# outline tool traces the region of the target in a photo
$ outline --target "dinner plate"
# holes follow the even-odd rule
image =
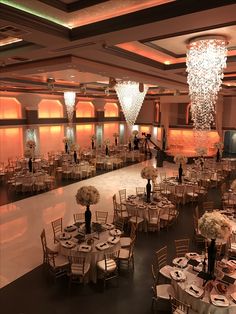
[[[114,228],[114,225],[110,223],[105,223],[107,224],[102,224],[102,227],[106,229],[106,230],[110,230]]]
[[[212,304],[217,305],[215,306],[225,307],[229,306],[229,301],[224,295],[218,294],[213,294],[213,292],[210,296],[210,301],[211,299]]]
[[[89,245],[82,244],[80,245],[78,250],[81,252],[90,252],[91,250],[91,246]]]
[[[114,230],[110,230],[110,235],[115,236],[120,236],[122,234],[121,230],[117,229],[112,229]]]
[[[61,233],[59,236],[59,240],[67,240],[71,239],[71,235],[67,233]]]
[[[76,226],[72,225],[65,227],[64,230],[66,232],[72,232],[76,230],[78,228]]]
[[[189,253],[185,253],[187,254],[185,255],[187,259],[195,259],[199,258],[199,254],[195,252],[187,252]]]
[[[236,268],[236,260],[230,260],[226,263],[229,265],[235,268]]]
[[[196,285],[192,284],[190,286],[189,284],[185,290],[186,292],[196,298],[201,298],[202,294],[203,296],[204,290]]]
[[[63,242],[62,241],[62,246],[66,248],[70,248],[70,249],[76,246],[76,243],[72,241],[68,240]]]
[[[183,268],[187,266],[187,262],[188,262],[187,258],[183,257],[177,257],[179,258],[175,258],[172,262],[173,264],[179,267]]]
[[[186,280],[186,276],[184,272],[180,270],[174,270],[170,271],[170,274],[173,279],[177,281],[182,281]]]
[[[100,250],[104,250],[109,248],[109,246],[107,242],[100,242],[102,243],[98,243],[96,246],[97,249]]]
[[[108,242],[112,244],[116,244],[120,241],[120,237],[118,236],[112,236],[108,238]]]

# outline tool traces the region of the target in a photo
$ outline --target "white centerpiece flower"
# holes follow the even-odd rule
[[[198,156],[203,156],[207,154],[207,148],[205,147],[196,147],[196,149],[195,150]]]
[[[137,136],[139,132],[137,130],[133,130],[132,134],[135,136]]]
[[[93,186],[84,186],[77,190],[76,199],[77,204],[79,204],[83,206],[87,206],[98,203],[99,199],[100,199],[100,195],[97,189]]]
[[[119,134],[117,133],[113,133],[113,137],[116,138],[120,137],[119,136]]]
[[[152,166],[148,166],[144,167],[141,171],[141,176],[143,179],[152,180],[158,177],[158,170]]]
[[[174,158],[174,162],[177,164],[182,164],[182,165],[187,163],[188,160],[187,157],[184,156],[180,154],[176,155]]]
[[[223,142],[216,142],[214,145],[215,148],[220,150],[221,151],[222,151],[224,146]]]
[[[30,149],[35,149],[36,145],[35,141],[31,140],[28,140],[26,143],[26,147]]]
[[[198,223],[200,233],[205,237],[209,239],[226,240],[228,239],[231,233],[231,225],[229,220],[227,217],[216,211],[212,211],[214,212],[205,212],[203,216],[199,219],[199,225]]]

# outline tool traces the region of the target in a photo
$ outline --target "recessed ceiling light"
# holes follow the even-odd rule
[[[70,78],[74,78],[76,76],[74,75],[70,75]]]
[[[164,63],[164,64],[169,65],[172,63],[168,60],[167,59]]]

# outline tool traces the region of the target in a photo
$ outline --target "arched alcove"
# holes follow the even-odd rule
[[[89,101],[79,101],[76,105],[76,118],[85,118],[94,117],[94,114],[95,112],[93,103]]]
[[[22,114],[21,105],[19,101],[14,97],[0,97],[0,119],[20,119],[22,118]]]
[[[104,107],[104,116],[107,117],[118,117],[119,115],[118,105],[115,103],[106,103]]]
[[[48,99],[44,99],[40,101],[38,105],[38,118],[62,118],[63,116],[63,107],[60,101],[58,100]]]

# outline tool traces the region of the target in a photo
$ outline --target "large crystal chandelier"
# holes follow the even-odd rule
[[[226,66],[227,52],[227,40],[221,36],[216,36],[212,37],[207,36],[203,37],[199,37],[190,41],[187,52],[187,57],[186,62],[188,75],[187,79],[189,86],[189,92],[191,100],[191,112],[195,131],[205,131],[210,130],[212,122],[214,121],[215,109],[215,105],[221,85],[223,77],[223,70]]]
[[[73,119],[75,104],[76,93],[72,91],[67,91],[65,92],[64,93],[64,99],[67,113],[68,117],[69,123],[72,123]]]
[[[115,88],[118,98],[124,114],[126,120],[130,127],[134,124],[141,108],[143,102],[148,89],[149,88],[145,85],[141,86],[144,88],[140,88],[140,83],[131,81],[121,81],[116,83]]]

